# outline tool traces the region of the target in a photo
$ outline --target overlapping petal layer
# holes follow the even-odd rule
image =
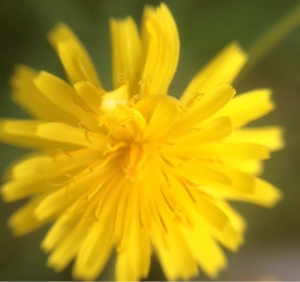
[[[246,201],[269,207],[274,205],[281,197],[280,191],[256,176],[261,170],[261,162],[270,157],[270,152],[283,146],[281,129],[277,127],[243,128],[248,123],[266,114],[274,108],[269,90],[257,90],[235,96],[235,91],[230,85],[248,58],[235,43],[229,45],[194,77],[179,100],[168,95],[168,89],[177,67],[179,52],[179,38],[175,22],[167,6],[162,3],[158,8],[146,7],[142,19],[141,36],[132,18],[110,21],[112,41],[113,71],[113,91],[105,91],[101,85],[89,55],[74,33],[67,26],[60,24],[49,36],[50,41],[61,60],[71,84],[45,71],[39,74],[27,67],[19,67],[12,81],[14,100],[36,118],[32,120],[0,120],[0,139],[7,142],[40,150],[15,163],[8,172],[2,190],[3,197],[7,202],[29,197],[28,203],[10,218],[9,224],[16,235],[24,235],[49,222],[54,222],[42,243],[42,248],[49,253],[48,265],[58,271],[62,270],[71,260],[75,259],[73,274],[76,279],[95,280],[103,269],[112,253],[116,253],[116,279],[121,280],[137,280],[148,277],[152,252],[157,255],[167,279],[188,279],[199,274],[198,266],[210,277],[215,278],[220,270],[226,267],[226,259],[220,244],[235,252],[243,242],[244,220],[229,204],[228,200]]]

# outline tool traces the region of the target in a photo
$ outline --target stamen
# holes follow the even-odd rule
[[[178,180],[181,184],[183,188],[184,188],[188,195],[195,204],[197,202],[195,197],[193,195],[189,188],[184,182],[184,180]]]
[[[74,212],[77,213],[82,213],[85,209],[86,201],[87,203],[86,199],[79,199],[76,204],[74,208]]]
[[[140,98],[140,94],[134,94],[129,101],[129,104],[132,108],[137,102],[137,100],[138,102]]]
[[[94,213],[95,219],[96,221],[100,221],[100,218],[99,217],[103,208],[104,205],[107,199],[109,194],[112,191],[109,189],[107,189],[103,191],[103,195],[102,198],[98,199],[100,200],[98,204],[98,206],[95,211]]]
[[[67,181],[59,182],[55,182],[53,181],[49,182],[50,185],[54,187],[58,188],[68,185],[69,181],[70,182],[68,179]]]
[[[117,79],[117,80],[120,84],[124,84],[128,79],[127,78],[127,72],[125,72],[118,74]]]
[[[141,97],[144,97],[149,95],[149,83],[150,85],[152,81],[152,77],[150,75],[146,76],[143,80],[142,78],[138,83],[141,87],[141,94],[140,92]]]
[[[145,224],[144,222],[142,209],[140,203],[139,205],[138,211],[139,213],[139,222],[140,228],[145,229]]]
[[[76,184],[75,180],[76,176],[76,173],[75,175],[71,175],[67,173],[65,173],[65,176],[69,178],[73,183],[74,184]]]
[[[191,95],[192,96],[190,100],[186,103],[186,106],[190,108],[192,107],[201,100],[204,96],[204,94],[196,92]]]
[[[72,92],[72,98],[75,104],[87,112],[89,112],[93,114],[97,117],[97,115],[86,103],[79,95],[74,93],[74,95]]]
[[[163,218],[160,213],[158,209],[156,207],[157,212],[161,225],[162,226],[164,231],[166,232],[164,233],[168,233],[168,229],[166,224],[165,223]]]
[[[170,197],[167,197],[163,189],[160,188],[161,193],[164,199],[164,200],[166,203],[168,207],[172,212],[173,213],[175,213],[175,208],[173,204],[171,202],[169,198]]]
[[[60,155],[66,155],[71,158],[74,159],[74,155],[73,157],[71,153],[60,148],[57,148],[56,150],[56,154],[55,152],[54,155],[51,156],[54,162],[57,163],[58,163],[57,158]]]
[[[89,201],[93,198],[103,185],[104,183],[104,181],[103,181],[99,183],[96,187],[91,189],[91,190],[85,197],[86,200]]]
[[[146,77],[140,80],[139,80],[138,84],[141,86],[145,83],[150,82],[151,84],[152,80],[152,76],[151,75],[147,75]]]
[[[82,130],[85,136],[85,137],[90,144],[92,144],[92,143],[88,136],[89,132],[87,129],[86,125],[82,122],[79,122],[78,125],[79,129]]]
[[[120,252],[122,248],[122,245],[126,226],[126,222],[125,217],[126,219],[126,213],[128,213],[128,198],[129,200],[128,194],[124,188],[121,192],[119,200],[120,204],[117,208],[113,229],[113,235],[118,243],[117,244],[117,252]]]
[[[90,171],[92,170],[94,172],[100,170],[105,166],[112,160],[121,154],[121,152],[117,152],[119,151],[115,152],[111,152],[108,154],[102,159],[98,162],[88,167],[87,170]]]
[[[164,163],[171,167],[175,167],[175,165],[161,154],[160,155],[161,159],[165,162]]]

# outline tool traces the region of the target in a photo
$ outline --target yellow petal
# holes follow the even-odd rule
[[[23,159],[23,158],[17,161],[11,168],[9,172],[9,178],[12,179],[21,179],[32,178],[36,176],[43,176],[48,175],[49,172],[48,169],[55,164],[54,158],[49,157],[51,156],[41,155],[37,155],[39,154],[33,155],[33,154],[29,156]]]
[[[43,201],[41,201],[34,211],[36,217],[40,220],[45,220],[54,216],[57,216],[60,212],[64,212],[68,206],[70,206],[76,199],[73,200],[68,194],[67,186],[55,191],[49,194],[48,195]]]
[[[41,121],[29,120],[5,120],[1,119],[0,122],[0,141],[19,146],[32,148],[54,149],[58,147],[62,148],[66,148],[59,145],[61,143],[54,142],[50,142],[41,138],[36,135],[36,130],[38,126],[43,123]]]
[[[185,153],[188,154],[192,153],[192,151],[199,156],[206,157],[222,157],[235,158],[258,159],[269,159],[270,155],[269,149],[265,146],[257,144],[249,143],[231,143],[227,143],[213,144],[206,144],[198,146],[192,146],[189,148],[185,148]],[[181,152],[183,154],[183,148]]]
[[[215,200],[214,202],[222,211],[226,213],[226,214],[230,220],[232,225],[234,228],[242,233],[243,233],[246,227],[246,223],[244,218],[233,208],[225,201],[221,201]]]
[[[219,228],[219,226],[213,224],[212,225],[210,221],[204,221],[205,226],[200,226],[209,233],[212,237],[216,239],[223,245],[227,248],[233,251],[236,251],[243,242],[243,233],[242,235],[243,229],[241,228],[235,228],[236,224],[236,222],[234,225],[226,215],[227,219],[224,223],[225,223],[222,228]],[[220,206],[216,205],[216,208],[222,210],[222,206]],[[225,214],[226,209],[222,212]]]
[[[52,120],[59,120],[73,124],[76,123],[76,119],[55,105],[47,98],[43,95],[35,85],[33,81],[37,76],[38,74],[36,71],[26,66],[21,65],[16,68],[15,73],[11,80],[11,84],[13,89],[12,98],[16,103],[36,118],[48,121]]]
[[[247,56],[239,47],[237,43],[234,42],[229,45],[223,50],[211,61],[194,77],[185,90],[182,95],[181,100],[185,104],[189,104],[193,98],[196,93],[200,93],[204,94],[209,91],[218,86],[225,83],[232,83],[247,60]]]
[[[55,190],[57,186],[54,184],[58,182],[62,183],[64,180],[69,180],[68,175],[74,174],[83,169],[88,167],[91,163],[95,163],[102,158],[102,153],[97,154],[95,151],[83,150],[69,153],[61,152],[53,157],[37,155],[20,161],[13,166],[7,175],[10,180],[2,186],[2,190],[1,192],[5,201],[13,201],[41,193],[49,192]]]
[[[257,177],[253,177],[253,187],[252,191],[246,191],[246,193],[240,189],[231,189],[233,190],[219,189],[218,187],[210,186],[203,186],[199,187],[202,191],[211,196],[215,198],[227,200],[232,200],[249,202],[254,204],[261,205],[267,207],[273,207],[282,197],[282,192],[275,187],[271,184]]]
[[[130,94],[129,88],[127,83],[124,84],[118,88],[106,93],[102,98],[101,109],[103,111],[106,113],[110,112],[115,109],[119,106],[125,106],[129,104]]]
[[[248,201],[252,203],[257,204],[268,207],[273,207],[283,196],[281,191],[271,184],[259,178],[256,178],[254,189],[253,193],[249,195],[245,195],[243,200]]]
[[[42,176],[46,179],[51,179],[63,175],[68,172],[72,172],[77,170],[81,168],[86,168],[88,165],[93,163],[102,158],[102,153],[97,154],[94,150],[84,149],[85,150],[80,150],[68,152],[58,150],[56,154],[52,156],[42,155],[29,155],[31,156],[20,160],[13,165],[9,173],[9,177],[13,179],[24,179]]]
[[[128,79],[132,94],[138,94],[139,90],[139,84],[138,83],[141,78],[142,62],[142,55],[141,40],[138,31],[137,27],[134,21],[131,17],[128,17],[123,20],[119,20],[113,19],[110,20],[110,31],[111,35],[112,55],[113,77],[113,82],[114,88],[118,88]]]
[[[228,224],[223,230],[218,229],[208,226],[210,230],[212,236],[216,238],[221,244],[227,248],[232,251],[237,251],[240,246],[244,243],[243,235],[240,230],[236,230],[233,226],[232,224]]]
[[[97,87],[101,87],[95,68],[87,52],[81,42],[69,27],[61,23],[51,32],[49,33],[48,38],[53,47],[58,54],[65,70],[72,84],[83,81],[88,81]]]
[[[203,218],[208,222],[218,229],[222,230],[223,229],[229,224],[229,220],[226,214],[217,206],[207,198],[201,193],[200,196],[196,196],[196,205],[197,209]]]
[[[113,222],[111,217],[106,216],[106,219],[100,222],[95,223],[89,232],[81,247],[76,259],[75,266],[73,269],[73,275],[78,279],[91,280],[95,280],[105,266],[110,256],[112,249],[113,238],[112,234]]]
[[[245,172],[232,168],[218,164],[210,164],[209,167],[213,168],[218,171],[224,175],[226,175],[231,182],[230,185],[218,185],[212,184],[207,186],[203,185],[204,186],[199,186],[199,190],[215,198],[224,199],[237,199],[242,200],[253,197],[256,193],[257,187],[257,179],[253,176]],[[218,202],[216,202],[217,207],[218,206]]]
[[[147,6],[145,7],[142,22],[142,41],[145,52],[145,62],[143,72],[142,71],[141,91],[142,97],[146,94],[167,94],[169,86],[172,80],[177,67],[179,55],[179,38],[176,24],[171,13],[165,4],[161,4],[157,9]],[[146,83],[147,80],[150,83]]]
[[[56,248],[52,252],[47,261],[47,266],[54,268],[58,272],[64,269],[76,255],[86,237],[88,229],[90,226],[90,222],[84,220],[80,222],[66,234],[65,234],[64,238],[60,238],[61,240]]]
[[[266,89],[259,89],[261,90],[256,90],[245,93],[238,95],[219,112],[215,116],[229,116],[232,122],[233,126],[237,127],[242,126],[265,115],[274,109],[274,104],[270,99],[271,95],[271,91]]]
[[[100,108],[102,99],[106,92],[102,89],[101,88],[97,88],[89,82],[85,81],[74,84],[74,87],[78,94],[88,106],[92,109],[95,114],[99,116],[101,113]]]
[[[105,164],[105,166],[100,165],[99,173],[96,179],[94,183],[94,188],[86,190],[85,187],[86,194],[81,197],[86,203],[86,209],[84,212],[84,218],[91,219],[101,222],[101,221],[105,221],[108,216],[113,223],[115,221],[116,213],[116,207],[120,204],[119,200],[123,192],[122,188],[125,187],[124,181],[124,177],[114,177],[117,175],[122,175],[123,170],[122,172],[118,159]],[[97,167],[94,169],[97,170]]]
[[[192,133],[188,133],[184,136],[180,137],[181,138],[177,141],[180,142],[181,146],[189,146],[195,144],[202,144],[213,141],[218,141],[228,136],[232,131],[231,123],[229,118],[227,117],[222,117],[214,120],[198,128],[194,128],[191,132]]]
[[[180,231],[178,223],[176,222],[160,192],[158,191],[158,187],[152,186],[149,182],[153,196],[149,195],[152,199],[149,199],[151,208],[149,212],[150,212],[152,228],[151,229],[151,236],[154,248],[158,256],[165,275],[168,280],[172,280],[180,278],[185,279],[189,279],[198,274],[197,266],[188,245]]]
[[[159,101],[152,113],[151,117],[143,137],[144,140],[152,142],[158,142],[165,137],[168,136],[168,130],[177,120],[180,117],[181,111],[177,103],[176,103],[171,99],[163,99]],[[161,128],[161,130],[157,129]]]
[[[189,162],[181,166],[174,168],[174,170],[178,176],[197,185],[209,184],[218,185],[223,185],[228,186],[232,185],[230,180],[227,176],[220,172],[201,165],[194,164],[191,162]]]
[[[35,131],[37,127],[41,122],[40,121],[24,120],[3,120],[3,118],[0,122],[0,135],[1,141],[18,145],[24,146],[35,147],[40,144],[39,140],[37,140],[34,144],[35,138],[36,140]]]
[[[63,239],[72,229],[78,222],[78,215],[74,213],[65,213],[58,218],[48,232],[41,244],[42,249],[47,252],[51,251],[57,244],[63,240]]]
[[[54,186],[49,183],[45,183],[45,179],[44,178],[37,175],[35,178],[29,178],[10,181],[5,184],[1,187],[1,193],[4,201],[9,202],[19,200],[32,195],[35,195],[47,192],[49,192],[54,189],[55,189]]]
[[[156,230],[153,230],[153,242],[155,250],[161,264],[164,273],[167,279],[172,281],[173,280],[181,278],[187,280],[198,275],[198,270],[195,261],[187,244],[184,238],[178,230],[174,231],[169,229],[169,232],[161,235],[157,229],[158,226],[154,222],[153,226]]]
[[[44,225],[49,222],[52,218],[48,218],[44,220],[38,220],[34,215],[34,211],[36,208],[44,198],[44,196],[37,196],[31,200],[26,204],[19,209],[9,218],[8,223],[9,226],[12,230],[15,236],[20,236],[28,234]]]
[[[97,117],[95,116],[93,111],[77,93],[76,91],[65,82],[57,77],[49,73],[42,71],[37,78],[34,79],[34,83],[43,94],[55,104],[62,109],[71,114],[75,117],[77,117],[78,121],[82,122],[88,127],[96,130],[99,128],[97,124]]]
[[[143,228],[149,229],[150,237],[163,269],[165,275],[167,279],[172,280],[179,278],[188,279],[195,275],[198,273],[197,266],[186,242],[180,231],[180,222],[178,217],[175,213],[174,206],[170,197],[173,191],[170,189],[166,189],[168,185],[166,177],[162,173],[161,168],[157,166],[153,166],[151,173],[144,182],[144,186],[139,196],[141,207],[140,221]]]
[[[177,223],[180,224],[181,231],[196,261],[211,278],[215,278],[219,271],[226,266],[226,259],[221,249],[215,241],[210,236],[206,229],[206,224],[203,224],[203,221],[208,222],[217,228],[222,229],[228,224],[228,217],[224,215],[224,211],[215,206],[210,209],[213,204],[207,204],[207,199],[201,200],[204,195],[201,193],[197,193],[196,189],[188,187],[173,177],[169,177],[168,179],[171,189],[166,191],[174,191],[176,198],[176,205],[182,213],[187,215],[192,226],[181,224],[181,220]],[[205,207],[201,207],[204,200]]]
[[[215,88],[202,97],[194,106],[192,110],[186,114],[174,125],[173,132],[184,131],[192,128],[211,116],[222,108],[231,100],[235,93],[235,90],[229,85],[225,84]]]
[[[173,107],[177,107],[177,110],[181,113],[185,113],[189,111],[189,109],[178,100],[175,98],[171,96],[167,95],[150,95],[142,98],[138,100],[134,107],[142,113],[147,121],[149,122],[153,113],[156,109],[157,106],[163,101],[165,101],[162,103],[168,103],[170,104],[170,108],[172,107],[171,105],[173,105]]]
[[[230,167],[243,171],[247,173],[258,175],[262,173],[263,171],[263,165],[262,160],[248,159],[235,159],[228,157],[220,157],[220,161],[224,164]]]
[[[147,277],[150,266],[151,256],[151,251],[150,238],[147,230],[141,227],[140,218],[140,213],[141,207],[139,203],[139,186],[134,187],[130,186],[131,190],[127,196],[127,201],[119,215],[123,217],[119,220],[123,222],[123,228],[117,251],[116,270],[116,279],[119,281],[136,281]]]
[[[213,201],[199,190],[199,187],[201,190],[201,186],[196,188],[195,187],[191,187],[183,181],[180,184],[178,180],[168,178],[168,182],[172,183],[172,190],[174,189],[176,197],[176,206],[181,202],[180,210],[184,211],[189,217],[192,225],[198,225],[198,218],[213,226],[217,229],[224,230],[230,222],[230,221],[226,213],[215,204],[213,199]],[[186,200],[186,192],[191,200],[192,198],[192,202]],[[184,207],[184,209],[181,208]]]
[[[137,230],[131,232],[132,236],[127,238],[132,242],[128,243],[128,249],[125,251],[118,252],[116,264],[116,279],[119,281],[136,281],[142,278],[147,278],[149,272],[151,259],[151,248],[149,236],[148,231],[144,230],[139,226],[137,226]],[[128,227],[132,229],[136,227],[130,226]],[[132,241],[135,239],[137,241]]]
[[[282,137],[283,131],[281,128],[274,126],[270,127],[252,128],[241,129],[234,131],[226,140],[230,142],[248,142],[255,143],[266,146],[267,147],[271,150],[277,150],[282,149],[283,145],[284,146]]]
[[[196,260],[201,267],[208,276],[212,279],[216,279],[217,276],[220,270],[226,267],[227,263],[226,258],[222,250],[211,236],[206,232],[198,224],[191,230],[186,228],[182,228],[182,231],[193,255]]]
[[[41,124],[37,127],[36,134],[38,136],[49,140],[58,141],[64,143],[74,144],[98,150],[102,150],[106,147],[107,143],[107,137],[99,133],[95,133],[87,131],[84,129],[82,129],[65,124],[57,123],[45,123]]]
[[[89,191],[99,184],[99,178],[101,174],[96,172],[92,172],[87,170],[69,180],[65,185],[58,189],[54,192],[48,194],[43,201],[42,200],[35,210],[35,216],[40,220],[44,220],[51,217],[63,212],[77,201],[80,196],[83,197],[88,194]]]
[[[219,163],[210,163],[212,164],[207,164],[208,166],[209,167],[227,176],[230,181],[231,181],[231,185],[230,186],[236,191],[244,193],[251,193],[253,192],[255,179],[253,176],[237,169],[231,168],[227,166],[222,165]]]

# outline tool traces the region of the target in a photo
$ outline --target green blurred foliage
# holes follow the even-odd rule
[[[257,124],[261,125],[279,124],[285,128],[286,147],[283,151],[274,153],[273,158],[266,163],[264,177],[282,189],[286,197],[272,210],[241,203],[233,204],[247,217],[248,225],[246,243],[237,254],[229,254],[229,268],[220,274],[219,280],[252,280],[272,278],[279,280],[299,280],[300,276],[296,261],[300,262],[300,256],[295,251],[300,245],[299,181],[300,151],[299,111],[300,93],[300,32],[298,28],[273,49],[238,85],[234,85],[238,92],[259,88],[273,88],[277,109]],[[90,53],[106,89],[111,89],[110,41],[108,21],[110,17],[123,17],[130,14],[140,23],[142,9],[145,4],[157,5],[162,1],[150,0],[109,0],[1,0],[0,5],[0,117],[27,118],[27,114],[12,103],[9,97],[10,92],[9,81],[15,67],[19,63],[26,64],[40,70],[44,69],[65,78],[60,62],[47,42],[45,35],[59,22],[65,22],[77,33]],[[300,2],[293,0],[175,0],[165,0],[172,12],[177,23],[181,40],[181,53],[179,67],[171,87],[171,94],[178,97],[185,86],[196,72],[225,45],[234,40],[238,41],[246,50],[264,33]],[[24,202],[0,204],[0,253],[0,280],[71,280],[71,267],[58,274],[45,266],[47,256],[40,250],[39,245],[48,227],[22,238],[14,238],[6,225],[7,217]],[[0,148],[0,173],[3,175],[6,165],[27,151],[1,143]],[[159,280],[163,278],[158,262],[154,258],[149,279]],[[113,270],[109,267],[99,279],[109,279]],[[199,279],[208,279],[202,275]]]

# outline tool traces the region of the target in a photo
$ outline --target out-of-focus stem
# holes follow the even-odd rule
[[[254,68],[257,63],[274,47],[281,41],[289,34],[298,27],[300,26],[300,4],[297,4],[288,14],[258,39],[250,48],[248,52],[249,56],[249,59],[244,68],[238,77],[236,83],[240,82],[247,73]]]

